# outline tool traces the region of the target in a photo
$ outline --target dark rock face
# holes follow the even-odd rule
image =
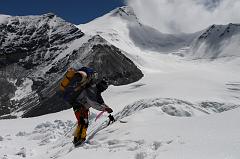
[[[130,59],[125,56],[123,52],[114,46],[109,43],[99,35],[97,35],[90,39],[87,44],[80,48],[71,55],[70,58],[71,60],[77,59],[84,65],[92,67],[98,72],[99,78],[106,77],[110,80],[110,84],[117,85],[123,85],[138,81],[138,80],[142,78],[143,76],[142,72],[137,67]],[[85,53],[88,52],[87,54]]]
[[[92,50],[93,55],[95,55],[93,60],[89,65],[93,67],[98,73],[100,77],[107,77],[109,80],[110,84],[117,85],[122,85],[131,83],[136,81],[143,77],[143,75],[141,71],[136,67],[136,65],[123,54],[121,52],[119,49],[113,46],[104,45],[98,44],[93,47]]]
[[[15,86],[11,83],[3,78],[0,78],[0,107],[1,105],[0,110],[0,116],[5,114],[9,114],[11,111],[11,104],[9,99],[14,95],[15,90]]]

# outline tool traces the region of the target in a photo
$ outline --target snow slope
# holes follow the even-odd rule
[[[205,108],[198,104],[174,99],[166,99],[158,99],[144,100],[136,102],[127,106],[115,116],[118,121],[107,127],[107,122],[104,116],[96,122],[92,120],[97,116],[93,112],[90,117],[90,126],[88,130],[89,137],[88,142],[81,147],[74,149],[71,140],[71,133],[74,122],[74,118],[71,110],[29,119],[7,120],[0,121],[1,130],[0,145],[0,157],[3,159],[42,158],[40,159],[55,158],[79,158],[79,156],[90,158],[117,158],[133,158],[137,159],[146,158],[164,158],[177,159],[181,158],[212,159],[236,158],[240,157],[240,138],[239,134],[240,130],[238,125],[240,109],[238,108],[215,115],[211,109],[218,105],[212,103]],[[221,106],[224,107],[230,106],[226,104]],[[187,112],[192,112],[190,116]],[[15,125],[10,127],[9,125]],[[239,105],[234,106],[239,107]]]
[[[158,159],[162,158],[173,159],[209,159],[232,158],[236,159],[240,157],[239,129],[238,125],[239,115],[239,109],[219,115],[190,118],[180,118],[168,116],[163,114],[162,111],[155,108],[147,109],[142,111],[124,119],[129,122],[125,124],[117,123],[105,129],[95,136],[93,140],[94,145],[87,146],[87,145],[74,151],[64,158],[75,158],[80,154],[86,155],[89,158],[95,158],[99,156],[98,158],[133,158],[137,159],[148,158],[154,158]]]

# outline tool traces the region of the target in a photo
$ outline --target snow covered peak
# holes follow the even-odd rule
[[[53,32],[59,29],[60,28],[64,28],[60,30],[62,31],[67,30],[64,32],[68,32],[74,25],[71,24],[67,22],[53,13],[46,13],[48,14],[39,15],[21,16],[17,16],[9,17],[8,20],[8,24],[6,25],[12,25],[17,26],[15,25],[25,26],[27,30],[31,28],[40,28],[46,26],[47,26],[47,29],[53,31]]]
[[[164,34],[155,29],[150,26],[142,24],[139,20],[135,14],[133,9],[128,6],[123,6],[125,7],[120,7],[103,16],[92,21],[86,24],[81,25],[77,26],[85,33],[89,34],[93,36],[98,34],[100,35],[109,42],[115,46],[127,52],[132,52],[133,48],[162,52],[168,52],[180,48],[188,46],[191,40],[197,37],[196,36],[180,35],[176,35]]]
[[[192,47],[192,54],[194,58],[214,59],[218,58],[227,57],[239,57],[240,41],[240,24],[233,24],[231,23],[227,25],[213,25],[206,29],[195,41]]]
[[[131,7],[127,6],[123,6],[115,9],[108,13],[98,18],[97,18],[90,22],[85,24],[81,24],[77,26],[80,28],[81,28],[85,29],[85,25],[86,26],[86,30],[83,32],[90,32],[91,35],[94,31],[107,30],[105,29],[112,30],[118,30],[122,28],[123,28],[124,25],[128,25],[129,23],[134,24],[141,25],[141,22],[140,24],[139,20],[135,14],[133,9]]]
[[[118,16],[125,19],[130,20],[137,21],[137,22],[139,21],[132,7],[128,6],[125,6],[117,8],[110,12],[112,16]]]
[[[239,34],[240,32],[240,24],[233,24],[231,23],[227,25],[215,25],[215,24],[211,26],[207,29],[206,30],[200,37],[199,35],[199,40],[202,39],[216,40],[219,39],[234,36],[232,35]]]

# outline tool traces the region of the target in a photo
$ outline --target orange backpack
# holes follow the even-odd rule
[[[86,72],[79,70],[81,71],[78,71],[72,68],[71,68],[69,69],[68,69],[60,83],[60,91],[62,92],[63,96],[64,99],[68,101],[69,99],[73,99],[72,96],[76,96],[76,92],[81,92],[81,91],[91,80],[91,76],[88,76]]]

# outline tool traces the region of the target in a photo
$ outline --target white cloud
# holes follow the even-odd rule
[[[210,25],[217,24],[240,23],[240,0],[126,0],[128,5],[132,7],[139,18],[143,23],[150,25],[154,27],[163,32],[171,33],[186,32],[195,32],[204,29]]]

